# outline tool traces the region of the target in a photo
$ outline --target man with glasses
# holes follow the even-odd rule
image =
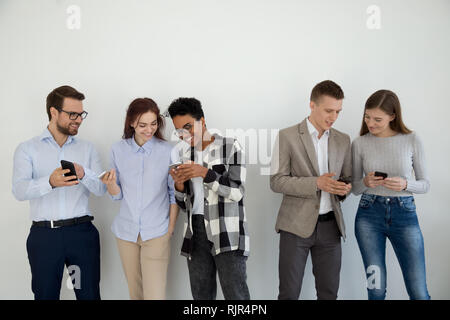
[[[246,281],[246,261],[249,254],[249,238],[246,215],[243,201],[246,172],[243,152],[237,140],[210,133],[206,128],[204,116],[200,101],[194,98],[180,98],[171,103],[168,111],[173,121],[178,136],[182,141],[173,148],[172,159],[174,163],[184,163],[169,171],[175,181],[175,195],[178,206],[188,214],[181,254],[188,257],[188,265],[192,295],[195,300],[212,300],[216,298],[216,276],[218,272],[224,298],[234,300],[249,300],[250,296]]]
[[[100,197],[107,189],[97,177],[101,170],[100,159],[92,144],[75,137],[81,124],[88,114],[83,108],[84,95],[70,86],[62,86],[53,90],[47,97],[47,109],[49,124],[42,134],[20,144],[17,148],[14,155],[13,182],[12,192],[18,201],[30,200],[30,216],[33,221],[27,241],[27,250],[32,276],[32,290],[36,300],[46,299],[59,300],[64,266],[69,270],[77,299],[100,299],[100,252],[99,233],[91,222],[93,218],[88,206],[88,199],[91,192]],[[71,171],[60,167],[60,160],[73,162],[77,176],[64,176]]]

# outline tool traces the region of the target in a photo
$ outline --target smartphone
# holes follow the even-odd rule
[[[76,176],[76,171],[73,163],[69,161],[63,160],[61,160],[61,165],[63,170],[68,169],[71,171],[65,174],[63,175],[65,176]],[[79,179],[75,178],[71,180],[68,181],[75,181]]]
[[[336,181],[347,183],[345,184],[349,184],[351,183],[351,179],[348,177],[347,177],[343,176],[345,177],[341,177]],[[345,196],[337,195],[338,199],[341,201],[342,201],[347,197]]]
[[[108,171],[103,171],[99,176],[98,174],[98,179],[102,179],[103,177],[107,172]]]
[[[337,180],[337,181],[346,183],[347,184],[351,183],[351,179],[347,177],[342,177]]]
[[[179,162],[176,162],[178,163],[171,164],[169,167],[169,171],[173,169],[177,169],[176,168],[183,163]]]
[[[388,174],[383,172],[375,171],[374,176],[381,177],[383,177],[383,179],[387,178]]]

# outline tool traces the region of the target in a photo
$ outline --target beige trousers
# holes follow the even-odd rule
[[[163,236],[145,241],[142,241],[140,234],[137,241],[137,243],[126,241],[116,238],[123,267],[128,284],[130,296],[131,300],[162,300],[166,298],[166,288],[167,272],[170,253],[170,243],[171,235],[167,233]]]

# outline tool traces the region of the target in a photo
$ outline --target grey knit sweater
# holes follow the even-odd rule
[[[369,133],[355,139],[352,144],[353,169],[352,186],[352,192],[356,195],[363,193],[384,196],[409,196],[415,193],[427,193],[430,187],[426,170],[424,152],[422,142],[415,133],[407,134],[400,134],[390,137],[377,137]],[[391,190],[383,186],[379,186],[375,188],[369,188],[364,184],[363,179],[365,175],[373,171],[379,171],[387,173],[389,177],[401,177],[407,180],[407,190],[398,192]]]

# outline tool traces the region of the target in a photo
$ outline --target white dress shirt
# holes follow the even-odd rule
[[[318,138],[319,132],[309,120],[307,117],[307,123],[308,129],[312,139],[315,149],[317,157],[319,169],[319,174],[321,175],[329,173],[328,168],[328,146],[329,130],[326,130],[323,134],[320,139]],[[323,214],[327,213],[332,210],[331,198],[329,192],[321,191],[320,205],[319,214]]]

